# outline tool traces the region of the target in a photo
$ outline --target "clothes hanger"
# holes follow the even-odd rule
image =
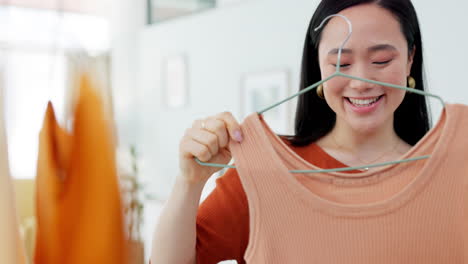
[[[340,72],[341,53],[343,48],[351,36],[352,32],[352,25],[350,20],[346,16],[339,14],[334,14],[325,18],[318,27],[313,30],[316,31],[323,27],[324,23],[333,17],[340,17],[346,20],[348,27],[348,34],[346,38],[339,48],[335,73],[324,79],[302,90],[297,93],[262,110],[256,113],[260,116],[267,111],[278,106],[283,103],[292,99],[317,87],[321,84],[335,77],[339,76],[371,83],[403,90],[412,93],[433,97],[439,100],[445,109],[445,102],[439,96],[426,92],[403,86],[361,78]],[[356,170],[368,170],[371,168],[420,160],[429,158],[431,156],[429,155],[387,162],[378,163],[361,166],[328,169],[312,170],[290,170],[291,173],[311,173],[332,172],[336,172]],[[231,168],[237,168],[232,165],[213,163],[206,163],[201,161],[195,157],[196,162],[201,165],[214,167]]]

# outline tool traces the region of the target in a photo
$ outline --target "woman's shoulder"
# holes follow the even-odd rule
[[[445,105],[445,108],[450,107],[453,113],[454,108],[456,112],[461,112],[463,116],[464,115],[468,114],[468,104],[458,103],[449,103]]]
[[[456,104],[446,104],[443,113],[445,113],[446,125],[444,125],[442,129],[456,130],[461,133],[465,137],[464,135],[468,132],[468,104],[454,103]],[[440,123],[442,117],[439,117],[436,124]]]

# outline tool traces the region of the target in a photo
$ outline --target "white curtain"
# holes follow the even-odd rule
[[[3,78],[2,79],[3,73],[0,67],[0,235],[0,263],[22,264],[26,262],[24,251],[24,247],[19,235],[18,219],[16,210],[14,193],[12,181],[10,174],[8,159],[8,148],[7,146],[4,117],[4,102],[3,89],[4,85]]]

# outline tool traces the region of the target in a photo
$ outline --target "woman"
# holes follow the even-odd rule
[[[333,233],[341,227],[335,220],[312,221],[312,226],[318,228],[316,240],[304,240],[298,232],[294,246],[280,240],[290,237],[288,224],[283,224],[282,229],[271,229],[274,213],[270,212],[269,219],[249,219],[251,213],[259,207],[251,208],[247,198],[256,195],[245,191],[247,184],[244,178],[241,183],[238,170],[231,169],[217,181],[217,187],[199,208],[199,202],[202,189],[209,177],[220,168],[199,166],[193,158],[212,163],[227,163],[231,158],[230,146],[243,143],[245,135],[241,134],[241,126],[230,113],[226,112],[194,122],[180,142],[180,172],[168,202],[161,216],[155,235],[152,256],[153,263],[217,263],[222,260],[233,259],[245,264],[245,258],[254,263],[385,263],[382,258],[393,260],[391,254],[385,255],[377,249],[365,253],[366,248],[355,248],[347,254],[353,243],[341,244],[345,239],[337,236],[358,230],[346,221],[347,232]],[[425,97],[401,90],[336,76],[313,91],[306,93],[299,98],[296,114],[295,135],[280,138],[302,159],[321,168],[332,168],[364,165],[401,159],[413,151],[413,147],[426,135],[430,126]],[[337,50],[348,34],[348,26],[342,18],[334,17],[317,32],[313,30],[330,14],[341,14],[349,18],[353,26],[353,32],[343,51],[341,62],[341,71],[350,75],[424,90],[422,46],[418,19],[410,0],[322,0],[311,19],[304,46],[300,90],[334,73],[337,60]],[[406,186],[408,179],[396,182],[390,187],[369,191],[363,187],[353,194],[340,195],[335,187],[321,186],[313,178],[298,174],[295,179],[308,189],[345,204],[362,203],[370,198],[378,200],[377,195],[391,196],[391,192]],[[367,234],[362,243],[357,242],[353,246],[380,245],[379,241],[370,241],[369,237],[382,237],[375,234]],[[299,256],[293,253],[304,254],[309,250],[317,257],[298,260]],[[257,221],[270,224],[252,231],[251,225]],[[370,222],[366,230],[364,225],[361,233],[370,232],[374,224],[377,231],[380,226]],[[394,260],[411,260],[402,253]],[[392,239],[389,233],[386,242],[401,243]],[[380,172],[381,168],[374,168],[365,173]],[[358,174],[362,171],[349,171],[347,175]],[[335,237],[336,241],[329,245],[329,237]],[[337,193],[327,194],[327,190],[333,190]],[[295,224],[298,216],[290,219]],[[278,218],[288,214],[282,211]],[[329,236],[319,230],[328,230]],[[263,240],[259,232],[268,238]]]

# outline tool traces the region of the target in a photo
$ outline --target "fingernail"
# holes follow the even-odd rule
[[[234,139],[239,142],[241,142],[243,140],[242,135],[240,131],[241,130],[235,130],[233,134],[234,134]]]

